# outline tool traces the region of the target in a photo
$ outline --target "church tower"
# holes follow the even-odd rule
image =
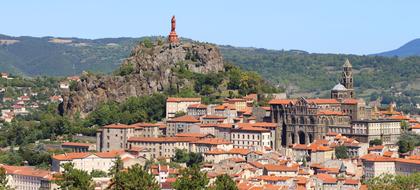
[[[355,97],[354,92],[353,83],[352,66],[349,60],[347,58],[343,66],[343,69],[341,83],[347,90],[348,92],[348,96],[349,98],[353,98]]]

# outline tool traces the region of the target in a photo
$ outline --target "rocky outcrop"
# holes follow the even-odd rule
[[[130,56],[123,62],[120,70],[126,70],[122,74],[106,75],[95,75],[83,74],[80,81],[75,85],[74,89],[65,94],[59,108],[60,112],[64,114],[73,114],[79,112],[82,117],[93,110],[101,102],[113,100],[119,102],[123,101],[129,97],[136,96],[146,95],[166,90],[170,88],[181,88],[190,82],[185,79],[179,78],[174,70],[182,66],[193,72],[203,73],[218,72],[223,70],[223,61],[218,48],[214,45],[194,43],[181,43],[176,45],[166,43],[146,48],[145,44],[140,44],[134,48]]]

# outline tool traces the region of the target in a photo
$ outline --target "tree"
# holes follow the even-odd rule
[[[115,176],[117,174],[124,168],[123,163],[120,157],[118,156],[113,162],[114,165],[109,169],[109,175],[111,176]]]
[[[384,142],[380,139],[376,139],[369,141],[369,145],[372,146],[382,145],[383,143]]]
[[[401,121],[400,124],[401,128],[403,131],[407,131],[409,127],[409,125],[407,121]]]
[[[186,163],[187,166],[190,167],[192,166],[201,164],[204,160],[204,158],[201,153],[197,153],[191,152],[189,154],[189,159]]]
[[[5,168],[1,167],[0,168],[0,189],[3,190],[9,190],[13,189],[8,185],[8,180],[6,175],[6,171]]]
[[[204,157],[199,153],[189,152],[189,153],[185,150],[177,149],[175,152],[175,156],[171,159],[175,162],[180,163],[186,163],[187,166],[190,167],[194,165],[197,165],[203,162],[204,161]]]
[[[180,171],[180,175],[177,179],[173,184],[173,188],[176,190],[201,190],[205,189],[209,182],[209,180],[207,177],[207,173],[203,172],[200,171],[199,167],[195,166],[192,167],[183,169]]]
[[[60,189],[65,190],[92,190],[94,189],[94,185],[92,179],[92,177],[85,171],[77,169],[75,169],[72,163],[67,163],[62,166],[64,170],[62,174],[58,180],[56,182],[59,187],[60,185]]]
[[[158,184],[153,176],[144,170],[143,169],[139,164],[137,164],[127,169],[129,170],[117,173],[114,177],[114,178],[118,178],[118,186],[112,186],[108,187],[108,189],[117,190],[136,190],[140,188],[141,189],[154,190],[159,190],[160,188],[159,184]]]
[[[229,175],[225,174],[221,175],[219,175],[216,179],[216,180],[213,185],[212,189],[215,190],[238,190],[236,184]]]
[[[176,112],[175,113],[175,117],[178,117],[186,115],[186,112],[182,111],[178,111]]]
[[[91,176],[95,178],[96,177],[107,177],[108,175],[107,173],[101,170],[92,170],[90,174]]]
[[[370,190],[385,190],[383,189],[390,190],[412,189],[416,189],[420,188],[420,172],[416,172],[418,173],[414,173],[407,176],[403,175],[398,175],[384,174],[380,176],[371,179],[367,181],[367,184]]]
[[[349,158],[347,151],[347,147],[340,145],[342,146],[337,146],[335,149],[335,154],[337,159],[344,159]]]
[[[416,146],[420,146],[420,135],[410,132],[404,132],[400,137],[398,142],[397,143],[397,144],[399,147],[398,151],[401,153],[405,153],[414,150],[414,149]]]

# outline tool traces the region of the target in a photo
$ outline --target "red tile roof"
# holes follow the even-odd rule
[[[268,102],[270,105],[284,105],[297,101],[294,99],[274,99]]]
[[[332,176],[329,174],[319,173],[321,174],[317,174],[316,177],[321,180],[323,181],[323,183],[333,184],[337,183],[337,179]]]
[[[283,176],[275,176],[265,175],[261,175],[263,176],[258,176],[254,178],[256,179],[266,181],[288,181],[286,180],[291,179],[291,177]]]
[[[76,152],[61,154],[52,156],[53,159],[63,161],[67,160],[82,159],[88,157],[92,155],[95,155],[102,158],[114,158],[124,153],[124,150],[113,150],[115,151],[103,152],[98,152],[94,153],[88,152],[80,152],[76,153]]]
[[[233,148],[227,152],[230,154],[236,154],[247,155],[250,151],[251,150],[240,148]]]
[[[196,117],[189,115],[183,115],[185,116],[181,116],[167,121],[168,122],[173,122],[188,123],[200,123],[200,122]]]
[[[295,164],[291,166],[281,165],[268,164],[264,165],[264,166],[267,171],[283,171],[298,172],[299,166],[298,164]]]
[[[26,166],[12,166],[0,164],[0,167],[5,169],[6,173],[6,174],[10,174],[17,175],[26,176],[37,177],[49,180],[52,180],[53,177],[51,172],[47,170],[38,169],[34,167]]]

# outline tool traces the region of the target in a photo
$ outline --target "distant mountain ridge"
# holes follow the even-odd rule
[[[385,52],[374,54],[373,55],[390,57],[395,56],[401,57],[416,56],[420,56],[420,38],[418,38],[413,40],[394,50],[387,51]]]

